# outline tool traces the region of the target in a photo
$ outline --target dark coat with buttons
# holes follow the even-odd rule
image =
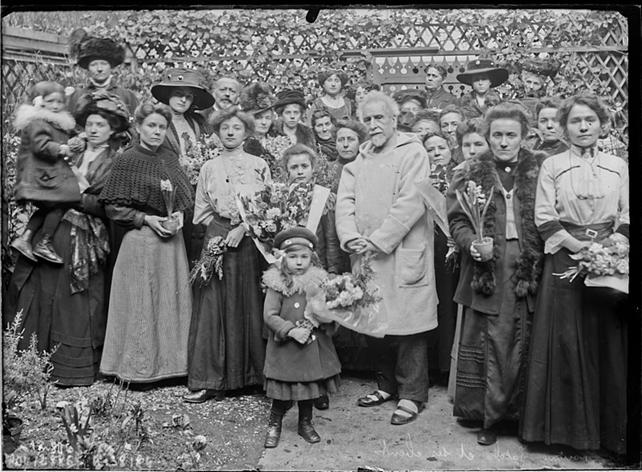
[[[63,159],[63,155],[60,151],[62,144],[66,144],[75,126],[75,122],[69,113],[63,111],[56,113],[37,107],[24,105],[19,108],[14,125],[20,132],[21,142],[16,161],[16,182],[14,193],[16,201],[27,201],[52,203],[73,202],[80,202],[81,196],[78,181],[69,164]]]
[[[310,382],[323,380],[340,374],[341,366],[331,337],[335,324],[325,324],[313,330],[315,340],[307,344],[301,344],[287,335],[295,326],[297,321],[304,320],[304,312],[306,305],[306,297],[304,288],[308,282],[318,284],[326,274],[322,269],[311,267],[307,273],[298,278],[292,287],[286,287],[285,280],[279,269],[273,267],[264,273],[263,281],[268,287],[264,307],[264,321],[270,332],[267,343],[264,376],[268,379],[290,382]]]

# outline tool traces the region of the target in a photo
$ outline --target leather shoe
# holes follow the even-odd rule
[[[497,434],[493,431],[489,429],[481,429],[477,434],[477,440],[478,444],[486,446],[496,443],[497,439]]]
[[[183,401],[190,403],[202,403],[206,401],[211,399],[215,399],[215,401],[222,401],[225,397],[224,391],[212,389],[203,389],[192,393],[188,394],[183,397]]]
[[[376,391],[371,394],[365,396],[358,399],[357,404],[361,407],[370,407],[380,405],[383,403],[392,399],[392,395],[384,399],[384,398],[379,391]],[[371,398],[376,396],[376,399]]]
[[[38,242],[33,250],[33,255],[37,257],[52,263],[57,264],[63,264],[63,260],[61,256],[57,254],[53,247],[52,242],[50,236],[46,235]]]
[[[34,256],[31,244],[29,241],[23,238],[18,238],[10,245],[15,249],[27,258],[34,262],[38,261],[36,257]]]
[[[300,420],[298,426],[298,434],[305,440],[310,443],[316,443],[320,442],[321,438],[315,430],[310,420]]]
[[[318,409],[319,410],[327,410],[329,407],[329,400],[328,395],[321,395],[321,396],[314,400],[314,407]]]

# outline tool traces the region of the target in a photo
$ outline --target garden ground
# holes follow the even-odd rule
[[[262,449],[270,402],[259,392],[241,392],[222,401],[187,405],[181,398],[186,391],[184,385],[170,385],[147,391],[127,391],[127,397],[112,402],[115,410],[120,405],[126,410],[140,402],[143,411],[140,422],[147,434],[121,433],[122,447],[117,450],[115,468],[167,470],[184,469],[213,470],[344,470],[521,469],[593,469],[610,468],[618,465],[597,454],[581,454],[558,448],[525,446],[517,440],[513,431],[499,436],[497,444],[486,448],[476,444],[475,430],[461,427],[454,420],[445,387],[432,387],[427,407],[416,421],[406,426],[394,426],[389,423],[394,406],[393,401],[368,409],[356,407],[356,398],[373,390],[374,382],[369,378],[348,375],[343,378],[340,392],[331,398],[329,411],[315,411],[314,423],[323,440],[319,445],[308,444],[296,434],[296,407],[286,415],[280,444],[275,450]],[[53,444],[64,445],[67,441],[67,435],[55,408],[59,401],[75,402],[83,397],[90,402],[113,396],[119,389],[109,382],[98,382],[90,388],[51,389],[47,409],[43,412],[37,402],[23,404],[18,414],[24,421],[20,442],[24,447],[12,456],[5,456],[5,465],[34,468],[68,468],[61,462],[56,463]],[[110,420],[107,415],[102,418],[95,416],[94,427],[96,432]]]

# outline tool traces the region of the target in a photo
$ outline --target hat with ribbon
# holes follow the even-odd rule
[[[533,58],[526,58],[521,64],[521,70],[530,72],[536,74],[553,78],[558,72],[561,66],[559,62],[551,60],[546,61],[541,59]]]
[[[70,35],[69,44],[71,55],[77,57],[77,64],[84,69],[88,69],[90,63],[95,60],[101,59],[107,61],[113,67],[120,65],[125,60],[125,48],[110,39],[93,37],[89,36],[85,30],[81,28],[76,30]]]
[[[277,100],[273,106],[275,110],[277,110],[289,104],[299,104],[304,110],[306,106],[304,93],[298,90],[285,89],[277,93]]]
[[[164,73],[164,79],[159,83],[152,86],[151,91],[152,95],[159,101],[168,105],[171,94],[177,88],[187,88],[191,90],[194,96],[192,104],[192,108],[202,110],[210,107],[214,104],[215,100],[212,94],[210,93],[205,85],[205,80],[202,74],[196,70],[184,69],[170,69]]]
[[[98,90],[81,96],[74,112],[74,116],[78,124],[84,126],[88,117],[93,114],[106,114],[111,117],[110,124],[115,132],[121,132],[129,129],[130,114],[126,105],[119,96],[104,90]]]
[[[239,101],[242,109],[254,116],[272,108],[275,102],[274,96],[272,95],[272,91],[268,84],[261,82],[255,82],[242,89]]]
[[[318,242],[317,236],[308,229],[301,226],[296,226],[289,229],[279,232],[275,237],[273,245],[274,248],[284,251],[293,246],[298,245],[306,247],[312,250],[317,246]]]
[[[472,85],[474,77],[483,74],[488,76],[491,82],[491,87],[495,87],[502,84],[507,80],[509,75],[508,70],[500,67],[497,67],[493,61],[489,59],[474,59],[476,60],[469,61],[466,67],[466,71],[457,75],[456,77],[459,82],[469,85]]]

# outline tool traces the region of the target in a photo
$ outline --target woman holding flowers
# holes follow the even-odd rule
[[[119,97],[105,92],[93,92],[78,99],[76,122],[83,127],[86,135],[86,148],[77,160],[77,167],[89,184],[82,194],[79,202],[63,212],[61,221],[52,235],[54,244],[60,249],[63,265],[37,264],[24,257],[19,257],[12,276],[5,307],[11,316],[22,310],[24,316],[21,328],[25,330],[20,349],[27,349],[32,333],[38,335],[39,349],[50,350],[58,346],[51,358],[53,366],[52,378],[61,386],[87,386],[93,383],[98,373],[107,317],[107,304],[105,299],[108,289],[110,271],[108,260],[110,251],[107,221],[103,205],[97,199],[110,174],[118,145],[116,134],[128,129],[129,111]]]
[[[185,376],[187,369],[187,336],[191,311],[191,295],[188,280],[188,264],[180,224],[183,212],[192,206],[192,191],[188,178],[179,165],[174,153],[160,149],[172,117],[167,105],[142,103],[135,113],[136,128],[140,138],[139,143],[128,149],[116,160],[111,174],[100,196],[109,218],[130,228],[123,239],[113,272],[105,345],[100,369],[104,374],[116,376],[128,382],[147,383],[167,378]]]
[[[265,354],[263,335],[262,309],[263,299],[260,283],[263,260],[241,221],[236,201],[238,196],[252,196],[272,179],[265,160],[243,151],[243,142],[254,131],[254,122],[251,116],[232,106],[229,110],[212,115],[211,125],[222,142],[223,148],[220,156],[205,163],[200,174],[196,192],[194,222],[207,225],[205,253],[209,239],[220,237],[227,249],[223,257],[223,278],[211,277],[202,287],[197,278],[194,288],[194,304],[189,336],[188,387],[193,392],[183,397],[186,402],[201,403],[213,398],[221,401],[226,391],[263,383],[263,369]]]
[[[535,223],[545,242],[546,255],[542,285],[538,298],[529,358],[525,405],[520,435],[525,440],[568,445],[581,450],[603,448],[616,453],[623,453],[626,447],[627,373],[627,317],[631,312],[626,307],[628,297],[611,289],[585,286],[582,276],[571,280],[559,275],[579,262],[572,257],[595,241],[603,246],[628,245],[629,225],[629,176],[626,162],[619,158],[596,150],[597,141],[610,115],[596,96],[573,96],[562,103],[558,114],[559,122],[571,148],[547,159],[542,166],[537,187],[535,213]]]
[[[214,98],[209,92],[204,84],[205,80],[201,73],[195,70],[181,69],[170,69],[164,75],[163,81],[151,87],[151,93],[157,100],[169,106],[172,116],[166,135],[161,148],[173,152],[177,155],[181,166],[187,174],[193,187],[195,187],[203,157],[199,151],[198,142],[204,140],[205,128],[204,117],[196,110],[204,110],[214,105]],[[183,233],[189,262],[198,258],[202,247],[204,228],[192,224],[192,212],[190,208],[186,213],[184,221]]]
[[[461,253],[460,279],[453,300],[464,306],[457,368],[454,413],[462,424],[481,424],[477,437],[478,444],[489,445],[496,441],[495,427],[500,420],[517,419],[522,392],[521,385],[530,325],[543,254],[543,246],[534,223],[534,197],[541,157],[521,147],[528,131],[528,118],[519,106],[505,103],[490,109],[485,119],[490,152],[471,158],[456,168],[447,196],[447,203],[450,232]],[[485,235],[493,247],[485,254],[477,241]]]

